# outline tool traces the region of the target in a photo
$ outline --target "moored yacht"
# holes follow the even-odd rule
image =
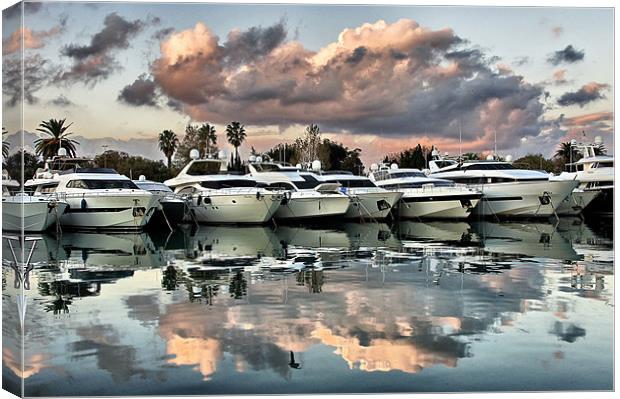
[[[53,193],[58,199],[68,203],[68,210],[60,216],[61,225],[79,229],[105,229],[138,230],[143,229],[152,216],[157,207],[157,202],[154,196],[147,191],[139,189],[130,179],[125,176],[118,174],[115,170],[106,168],[73,168],[57,173],[48,172],[26,182],[24,186],[34,190],[33,197],[45,196]]]
[[[367,177],[354,175],[350,172],[338,171],[330,171],[326,172],[322,172],[321,177],[324,181],[338,183],[341,185],[341,191],[350,196],[351,200],[350,204],[344,217],[351,219],[367,218],[376,219],[383,219],[389,216],[391,210],[402,196],[401,192],[393,190],[389,190],[379,187]]]
[[[558,214],[571,215],[576,215],[584,211],[597,214],[613,214],[614,160],[612,156],[604,155],[597,155],[595,150],[596,146],[602,144],[600,137],[596,137],[594,145],[588,145],[572,143],[575,148],[583,154],[583,158],[566,165],[566,170],[552,180],[561,181],[565,180],[578,182],[578,186],[572,191],[571,195],[564,200],[558,208]]]
[[[373,164],[369,175],[370,179],[380,187],[390,190],[397,190],[403,194],[398,207],[399,215],[404,218],[429,218],[462,219],[467,218],[480,200],[482,195],[479,191],[467,187],[463,185],[458,185],[451,181],[427,176],[418,169],[399,168],[396,164],[389,165],[383,164],[379,165]]]
[[[482,192],[483,198],[473,212],[474,215],[484,216],[511,217],[548,217],[554,214],[555,209],[571,192],[578,184],[571,181],[551,181],[547,173],[537,171],[518,169],[508,162],[498,161],[493,158],[485,161],[476,160],[459,162],[445,159],[429,161],[431,177],[451,180]]]
[[[260,162],[249,163],[250,176],[260,182],[268,189],[284,193],[284,200],[274,216],[278,219],[324,218],[344,215],[347,211],[351,202],[349,197],[339,190],[341,184],[332,182],[325,182],[319,176],[309,172],[300,170],[296,167],[270,162]]]
[[[146,180],[145,176],[141,175],[138,180],[133,181],[138,188],[148,191],[154,195],[159,205],[157,210],[149,222],[150,225],[155,226],[167,225],[171,227],[183,222],[186,215],[187,207],[186,201],[178,195],[173,192],[169,187],[162,183],[148,180]]]
[[[204,223],[239,223],[260,224],[268,222],[279,208],[282,196],[258,187],[255,180],[246,176],[227,174],[226,159],[198,159],[197,151],[192,150],[192,161],[182,169],[177,176],[164,182],[178,194],[186,196],[190,201],[190,210],[198,221]]]
[[[4,230],[34,232],[44,231],[56,224],[61,215],[66,211],[68,204],[63,201],[59,201],[56,197],[51,195],[38,197],[31,196],[18,190],[21,186],[18,182],[10,178],[7,171],[3,170],[2,179],[2,227]]]

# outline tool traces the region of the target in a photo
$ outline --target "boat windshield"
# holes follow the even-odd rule
[[[516,168],[512,165],[507,163],[477,163],[469,165],[463,165],[461,168],[465,170],[513,170]]]
[[[140,188],[144,190],[151,191],[159,191],[172,192],[172,191],[169,187],[162,183],[140,182],[136,182],[136,185]]]
[[[210,175],[219,174],[221,165],[219,161],[205,161],[201,162],[194,162],[188,169],[186,173],[193,176],[200,175]]]
[[[83,179],[69,181],[66,186],[68,188],[91,189],[140,189],[135,183],[130,180],[105,180]]]
[[[302,182],[297,182],[296,180],[295,185],[300,189],[310,189],[314,188],[320,184],[321,182],[312,176],[308,175],[301,175],[301,177],[305,180]]]
[[[424,178],[427,177],[425,174],[420,171],[401,171],[395,170],[397,171],[390,171],[389,176],[391,178],[397,178],[416,177],[420,177]]]
[[[222,189],[228,188],[251,187],[256,187],[257,183],[253,180],[237,179],[232,179],[230,180],[224,180],[204,181],[200,183],[202,187],[209,189]]]

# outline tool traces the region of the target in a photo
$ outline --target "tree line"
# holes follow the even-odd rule
[[[157,161],[119,151],[109,150],[95,157],[96,163],[116,170],[120,173],[135,178],[142,174],[151,179],[162,181],[174,176],[190,161],[190,150],[197,149],[201,158],[212,156],[216,157],[219,151],[215,126],[210,123],[196,124],[188,124],[181,139],[174,131],[167,129],[158,134],[158,147],[165,157],[167,162]],[[361,148],[350,149],[341,143],[322,137],[319,126],[311,123],[293,143],[279,143],[261,154],[252,147],[251,154],[255,156],[261,155],[277,161],[308,166],[315,160],[319,160],[323,170],[341,170],[360,175],[364,173],[365,166],[361,160]],[[75,157],[79,143],[72,138],[73,133],[68,130],[73,123],[67,123],[66,118],[42,121],[36,130],[44,135],[35,141],[35,154],[24,152],[24,175],[28,178],[34,174],[37,168],[43,166],[39,158],[50,159],[58,153],[59,148],[65,148],[68,157]],[[516,167],[558,173],[562,171],[567,163],[577,161],[582,156],[570,142],[560,143],[553,157],[547,159],[541,154],[529,154],[514,161]],[[434,148],[418,144],[401,152],[386,154],[383,159],[383,163],[396,163],[402,168],[426,169]],[[230,171],[245,171],[245,166],[239,154],[239,149],[247,138],[247,133],[244,125],[236,120],[225,126],[226,140],[235,148],[227,163]],[[2,128],[3,140],[2,147],[3,165],[14,178],[21,177],[22,150],[9,156],[9,144],[3,139],[7,132]],[[474,160],[483,159],[483,155],[469,152],[459,156],[464,160]],[[607,153],[603,145],[598,145],[595,150],[599,154]]]

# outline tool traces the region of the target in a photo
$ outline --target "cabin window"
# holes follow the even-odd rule
[[[310,175],[301,175],[304,181],[295,182],[295,184],[298,188],[303,189],[310,189],[314,188],[320,184],[321,182],[317,180],[317,179]]]
[[[179,194],[186,195],[190,195],[194,193],[195,192],[195,188],[193,187],[187,187],[182,189],[177,193]]]
[[[613,168],[613,162],[609,161],[604,161],[606,162],[597,162],[593,164],[592,168]]]
[[[364,179],[353,179],[349,180],[345,179],[338,179],[337,182],[341,184],[343,187],[352,188],[367,188],[376,187],[376,186],[372,181]]]
[[[81,179],[79,180],[72,180],[67,183],[67,188],[92,189],[139,189],[132,181],[128,180],[99,180]]]
[[[506,163],[487,163],[489,164],[481,163],[477,163],[470,165],[464,165],[461,169],[468,170],[510,170],[515,169],[513,165]]]
[[[52,183],[48,184],[44,184],[39,186],[39,190],[37,190],[41,193],[53,193],[55,192],[58,185],[58,183]]]
[[[239,180],[224,180],[208,181],[204,181],[200,183],[202,187],[209,189],[223,189],[227,188],[250,187],[256,187],[257,183],[255,181],[238,179]]]
[[[295,187],[291,184],[286,182],[278,182],[276,183],[271,183],[265,188],[272,190],[291,190],[295,191]]]

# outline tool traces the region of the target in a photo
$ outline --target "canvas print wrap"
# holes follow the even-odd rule
[[[16,396],[92,396],[422,392],[613,391],[614,217],[614,8],[372,5],[23,1],[2,10],[2,388]]]

